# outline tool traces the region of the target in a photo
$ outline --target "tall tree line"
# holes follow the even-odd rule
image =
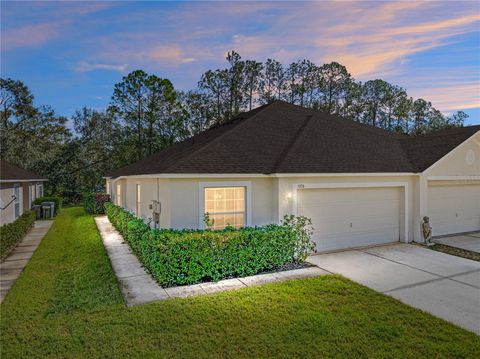
[[[33,95],[24,83],[10,79],[0,79],[0,154],[2,159],[49,177],[49,191],[74,199],[83,191],[90,191],[103,186],[102,177],[109,171],[148,156],[161,149],[225,121],[240,113],[277,100],[282,100],[388,130],[414,135],[425,134],[449,127],[462,126],[467,115],[460,111],[447,117],[424,99],[412,99],[403,88],[379,79],[364,82],[356,81],[342,64],[334,62],[318,66],[307,59],[285,65],[271,58],[263,63],[253,60],[243,60],[239,54],[233,51],[226,56],[226,68],[205,71],[194,90],[177,91],[169,80],[137,69],[125,76],[114,86],[109,107],[103,111],[84,108],[77,110],[70,119],[58,115],[49,106],[35,106]]]
[[[281,100],[333,114],[388,130],[417,135],[427,133],[451,126],[461,126],[466,116],[464,112],[458,112],[449,117],[445,116],[424,99],[414,99],[408,95],[406,90],[381,79],[377,79],[364,82],[356,81],[342,64],[333,62],[319,66],[308,60],[300,60],[285,66],[273,59],[268,59],[265,63],[249,60],[243,61],[238,53],[232,52],[227,55],[228,68],[224,69],[210,70],[203,74],[196,89],[190,92],[190,96],[202,97],[213,111],[204,115],[216,122],[222,122],[239,113],[276,100]]]

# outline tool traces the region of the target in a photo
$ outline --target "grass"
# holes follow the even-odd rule
[[[339,276],[328,276],[274,284],[194,298],[175,299],[129,308],[125,306],[92,217],[87,215],[79,208],[63,209],[23,273],[1,306],[1,358],[86,357],[90,358],[203,357],[388,357],[433,357],[476,358],[480,352],[480,337]]]

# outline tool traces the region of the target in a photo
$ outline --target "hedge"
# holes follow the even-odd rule
[[[6,224],[0,227],[0,258],[2,258],[8,254],[23,238],[28,231],[33,227],[36,217],[35,212],[31,211],[27,211],[18,218],[12,223]]]
[[[33,202],[34,205],[41,205],[41,203],[46,202],[54,202],[55,204],[55,212],[54,214],[56,215],[61,207],[62,202],[62,198],[61,197],[51,196],[43,196],[45,197],[40,197],[36,198]]]
[[[103,193],[84,193],[83,196],[83,203],[85,210],[88,214],[104,214],[104,204],[110,201],[110,195]]]
[[[110,203],[105,203],[105,211],[113,226],[118,230],[148,271],[153,275],[160,285],[167,286],[190,284],[211,280],[216,281],[224,278],[239,277],[257,274],[258,272],[277,270],[290,264],[303,262],[314,247],[310,239],[311,231],[308,226],[309,220],[304,218],[290,216],[287,224],[277,225],[272,224],[260,227],[250,227],[238,229],[228,228],[221,230],[176,230],[168,229],[154,230],[131,213]]]

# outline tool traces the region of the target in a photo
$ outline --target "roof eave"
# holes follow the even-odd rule
[[[47,179],[0,179],[0,183],[8,183],[25,182],[44,182],[49,180]]]

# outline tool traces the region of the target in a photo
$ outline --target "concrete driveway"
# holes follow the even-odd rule
[[[480,253],[480,231],[475,233],[471,233],[459,235],[440,237],[432,239],[434,242],[454,247],[466,250],[475,252]]]
[[[409,305],[423,310],[473,332],[480,335],[480,263],[475,261],[449,255],[413,245],[399,243],[390,245],[310,256],[307,261],[327,271],[342,275],[382,293],[389,295]]]

